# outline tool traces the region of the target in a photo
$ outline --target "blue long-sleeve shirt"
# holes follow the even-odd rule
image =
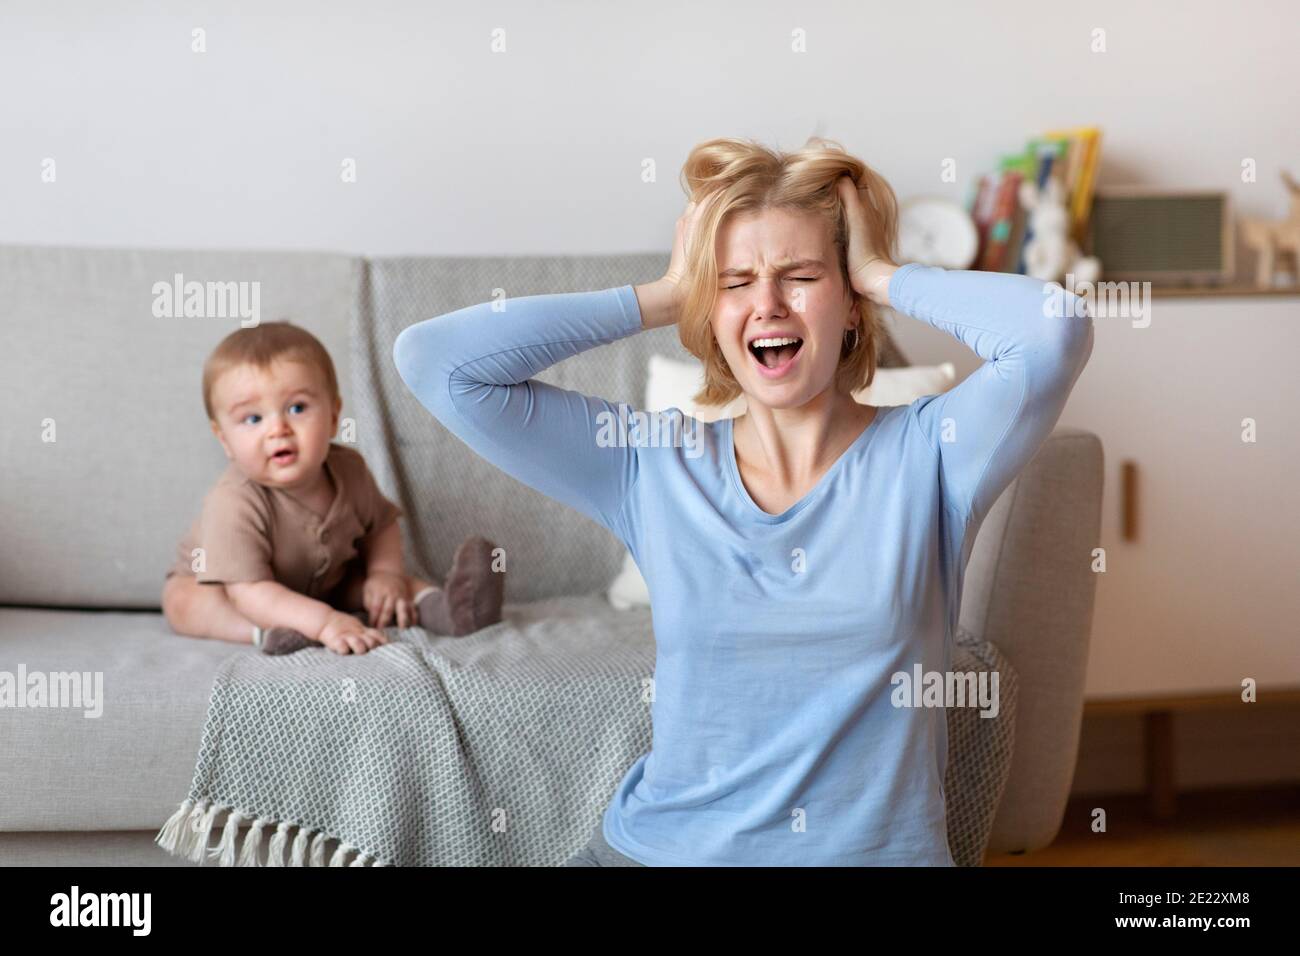
[[[898,707],[891,703],[892,675],[948,671],[966,561],[987,510],[1049,435],[1092,349],[1093,325],[1071,294],[1049,296],[1043,283],[1021,275],[946,270],[907,263],[888,284],[892,308],[949,332],[987,361],[955,389],[883,409],[807,495],[778,516],[762,511],[747,493],[737,471],[730,420],[704,424],[672,408],[661,420],[679,430],[636,431],[626,441],[610,441],[610,422],[627,422],[627,408],[530,378],[563,358],[642,331],[641,313],[632,285],[599,291],[517,298],[499,313],[485,302],[418,323],[399,334],[393,356],[403,379],[425,407],[473,450],[517,479],[601,523],[627,545],[649,587],[656,644],[652,750],[632,763],[603,816],[603,834],[613,848],[647,865],[953,865],[945,830],[947,727],[942,707]]]

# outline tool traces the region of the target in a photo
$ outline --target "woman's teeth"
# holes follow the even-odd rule
[[[756,339],[750,343],[749,348],[752,354],[768,368],[775,368],[792,358],[802,344],[802,339],[794,337],[772,337]]]

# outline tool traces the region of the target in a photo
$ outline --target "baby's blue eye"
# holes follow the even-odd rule
[[[248,419],[260,419],[260,415],[254,413],[250,413],[246,415],[242,421],[245,423],[250,423]],[[253,425],[257,422],[252,422]]]
[[[296,407],[300,407],[304,409],[306,408],[306,403],[300,402],[296,402],[298,403],[293,403],[290,407],[291,409]]]

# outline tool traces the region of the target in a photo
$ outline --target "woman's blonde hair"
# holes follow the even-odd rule
[[[812,136],[802,148],[784,154],[751,141],[727,138],[713,139],[696,145],[681,168],[681,183],[690,200],[703,206],[696,221],[695,233],[685,252],[684,304],[678,327],[681,344],[705,365],[705,386],[692,398],[696,403],[723,406],[742,392],[714,337],[710,321],[718,293],[718,265],[715,254],[717,237],[724,223],[733,215],[771,208],[812,213],[822,217],[830,227],[844,287],[858,307],[857,346],[851,350],[844,346],[835,377],[835,388],[850,394],[872,383],[884,334],[876,306],[851,288],[847,267],[848,225],[836,185],[841,176],[848,174],[857,186],[866,188],[865,206],[870,239],[876,253],[895,265],[898,214],[895,193],[882,177],[834,141]]]

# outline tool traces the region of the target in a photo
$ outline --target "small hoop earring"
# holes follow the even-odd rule
[[[848,345],[848,332],[845,333],[845,346],[849,352],[856,350],[860,341],[860,332],[855,328],[850,330],[853,336],[853,341],[852,345]]]

